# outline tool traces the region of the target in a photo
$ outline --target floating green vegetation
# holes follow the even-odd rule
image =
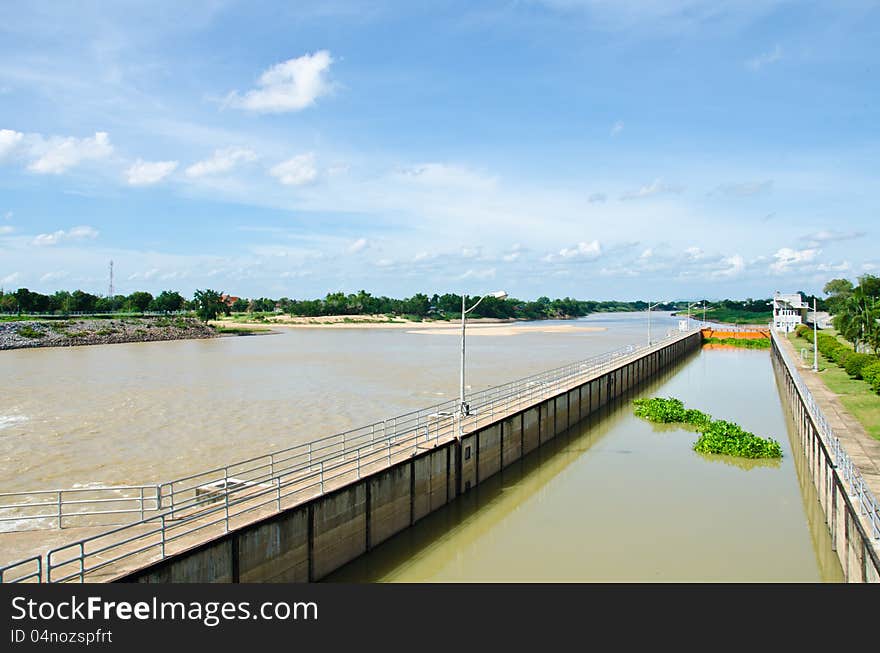
[[[717,344],[752,349],[770,349],[771,343],[770,338],[713,338],[705,338],[702,344]]]
[[[715,420],[712,416],[695,409],[686,409],[681,399],[671,398],[644,398],[634,400],[636,416],[658,423],[682,423],[694,426],[701,434],[693,446],[694,450],[701,453],[723,454],[753,459],[764,458],[782,458],[781,444],[771,438],[762,438],[744,430],[737,424],[723,420]]]
[[[699,426],[708,425],[712,420],[712,416],[695,409],[686,409],[682,401],[675,398],[656,398],[646,399],[634,399],[635,415],[653,422],[664,423],[684,423]]]
[[[721,420],[714,420],[704,429],[694,445],[694,450],[701,453],[723,454],[753,459],[764,458],[782,458],[781,444],[771,438],[764,439],[744,430],[737,424]]]

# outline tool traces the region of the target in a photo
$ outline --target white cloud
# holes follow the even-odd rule
[[[782,57],[782,48],[777,44],[774,49],[768,52],[762,53],[751,59],[746,62],[746,65],[754,70],[758,70],[765,66],[779,61]]]
[[[851,240],[858,239],[863,237],[867,234],[861,231],[839,232],[831,230],[821,230],[817,232],[803,236],[799,239],[805,242],[811,247],[816,247],[823,243],[838,241]]]
[[[429,162],[402,169],[395,175],[401,180],[430,186],[463,188],[477,190],[487,190],[493,188],[497,185],[497,178],[460,166],[441,163]]]
[[[777,260],[770,265],[770,270],[777,274],[781,274],[789,271],[793,268],[814,261],[821,250],[813,248],[798,250],[785,247],[778,250],[773,256]]]
[[[160,181],[173,172],[178,166],[178,161],[160,161],[150,162],[139,159],[127,169],[127,180],[130,185],[137,186],[151,185]]]
[[[548,262],[565,261],[592,260],[601,256],[602,251],[601,246],[598,240],[594,240],[587,242],[580,242],[573,247],[561,249],[557,254],[550,254],[544,257],[544,260]]]
[[[365,238],[361,238],[351,243],[346,249],[347,254],[355,254],[362,251],[370,246],[368,242]]]
[[[642,260],[647,260],[653,257],[654,253],[652,248],[646,248],[641,254],[639,257]]]
[[[20,276],[18,272],[15,272],[0,278],[0,284],[6,285],[14,283]]]
[[[33,239],[32,244],[38,246],[53,246],[63,241],[93,239],[99,235],[99,232],[90,226],[85,225],[74,227],[67,231],[59,230],[52,233],[40,234]]]
[[[639,190],[626,192],[620,196],[620,200],[628,200],[644,198],[667,193],[680,193],[684,189],[681,186],[664,184],[660,178],[657,178],[649,185],[641,187]]]
[[[496,275],[496,268],[490,268],[488,269],[480,269],[482,270],[469,269],[457,277],[459,279],[494,279]]]
[[[219,149],[214,152],[212,157],[198,162],[187,168],[185,174],[192,178],[197,178],[205,176],[226,173],[230,171],[240,163],[252,162],[258,157],[253,150],[246,148],[232,148]]]
[[[686,248],[685,251],[686,258],[693,261],[702,259],[706,256],[704,252],[701,248],[694,246],[688,248]]]
[[[38,153],[38,157],[28,165],[28,170],[41,174],[60,174],[84,161],[102,159],[111,155],[113,151],[107,132],[96,132],[94,137],[79,139],[72,137],[64,138],[54,137],[35,145],[33,149]]]
[[[23,138],[23,134],[14,130],[4,129],[0,129],[0,160],[13,153],[21,142]]]
[[[769,192],[772,188],[773,184],[773,180],[763,180],[761,181],[721,184],[710,194],[720,194],[729,197],[747,197]]]
[[[128,281],[137,281],[139,280],[148,281],[158,277],[161,271],[160,269],[156,268],[151,268],[144,272],[137,272],[130,275],[127,278]]]
[[[313,152],[294,156],[294,157],[278,164],[271,168],[270,174],[278,179],[283,185],[299,186],[311,183],[317,178],[317,171],[315,165],[315,158]]]
[[[828,263],[819,264],[815,269],[820,272],[833,272],[835,273],[851,271],[852,267],[848,261],[844,261],[838,264]]]
[[[624,121],[616,121],[613,125],[610,132],[610,136],[614,137],[624,130]]]
[[[51,272],[44,274],[40,277],[40,281],[44,283],[61,280],[66,278],[69,276],[67,272],[63,271],[57,271],[55,272]]]
[[[329,51],[323,50],[288,60],[273,66],[262,73],[257,83],[257,87],[240,96],[234,91],[227,97],[227,103],[235,107],[263,113],[277,113],[302,110],[314,104],[317,99],[330,91],[332,86],[327,80],[327,74],[333,61]]]
[[[0,227],[0,235],[7,235],[13,233],[15,230],[15,228],[11,226],[7,225],[3,225],[1,226]]]
[[[745,261],[743,257],[737,254],[730,257],[726,257],[722,259],[721,263],[724,267],[717,269],[711,273],[711,277],[722,278],[728,278],[738,276],[745,268]]]

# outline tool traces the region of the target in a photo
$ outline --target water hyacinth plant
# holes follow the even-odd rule
[[[715,420],[712,416],[695,409],[686,409],[682,401],[676,398],[658,398],[639,398],[633,401],[635,415],[652,422],[661,423],[681,423],[694,426],[701,434],[693,446],[694,450],[701,453],[723,454],[754,459],[763,458],[782,458],[782,452],[780,443],[771,438],[762,438],[743,429],[737,424],[723,420]]]

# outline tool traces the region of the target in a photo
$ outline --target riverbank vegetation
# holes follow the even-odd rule
[[[718,338],[712,337],[704,339],[702,344],[717,345],[723,345],[751,349],[770,349],[771,343],[770,338]]]
[[[863,379],[858,379],[848,374],[847,370],[827,357],[822,352],[822,347],[828,352],[828,345],[823,346],[823,339],[820,337],[819,366],[819,377],[828,389],[835,394],[848,412],[863,426],[870,437],[880,441],[880,395],[877,390],[876,375],[879,370],[872,365],[865,366],[862,371]],[[806,349],[807,360],[812,360],[812,344],[805,346],[807,339],[793,332],[788,337],[796,349]]]
[[[701,434],[693,446],[694,450],[700,453],[722,454],[754,459],[763,458],[782,458],[781,444],[771,438],[762,438],[743,429],[736,423],[715,419],[710,415],[695,409],[687,409],[679,398],[639,398],[633,401],[635,407],[634,415],[655,423],[682,423],[693,427]]]
[[[830,311],[834,314],[833,325],[843,339],[851,343],[855,352],[872,351],[875,356],[880,354],[880,277],[866,274],[858,277],[858,286],[846,279],[833,279],[825,285],[824,292],[829,295],[827,301]]]

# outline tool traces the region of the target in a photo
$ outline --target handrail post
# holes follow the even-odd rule
[[[324,462],[322,459],[320,462],[320,486],[321,494],[324,494]]]
[[[140,518],[142,522],[144,519],[144,488],[145,487],[141,486],[140,491]]]
[[[166,557],[166,519],[164,514],[160,515],[161,521],[161,558],[164,560]]]
[[[224,468],[224,487],[225,509],[225,532],[229,533],[229,491],[228,472],[228,468]]]
[[[80,582],[84,584],[85,557],[84,548],[84,544],[82,541],[79,543],[80,553]]]
[[[60,489],[57,493],[57,511],[58,527],[60,531],[63,528],[62,521],[62,492]]]

